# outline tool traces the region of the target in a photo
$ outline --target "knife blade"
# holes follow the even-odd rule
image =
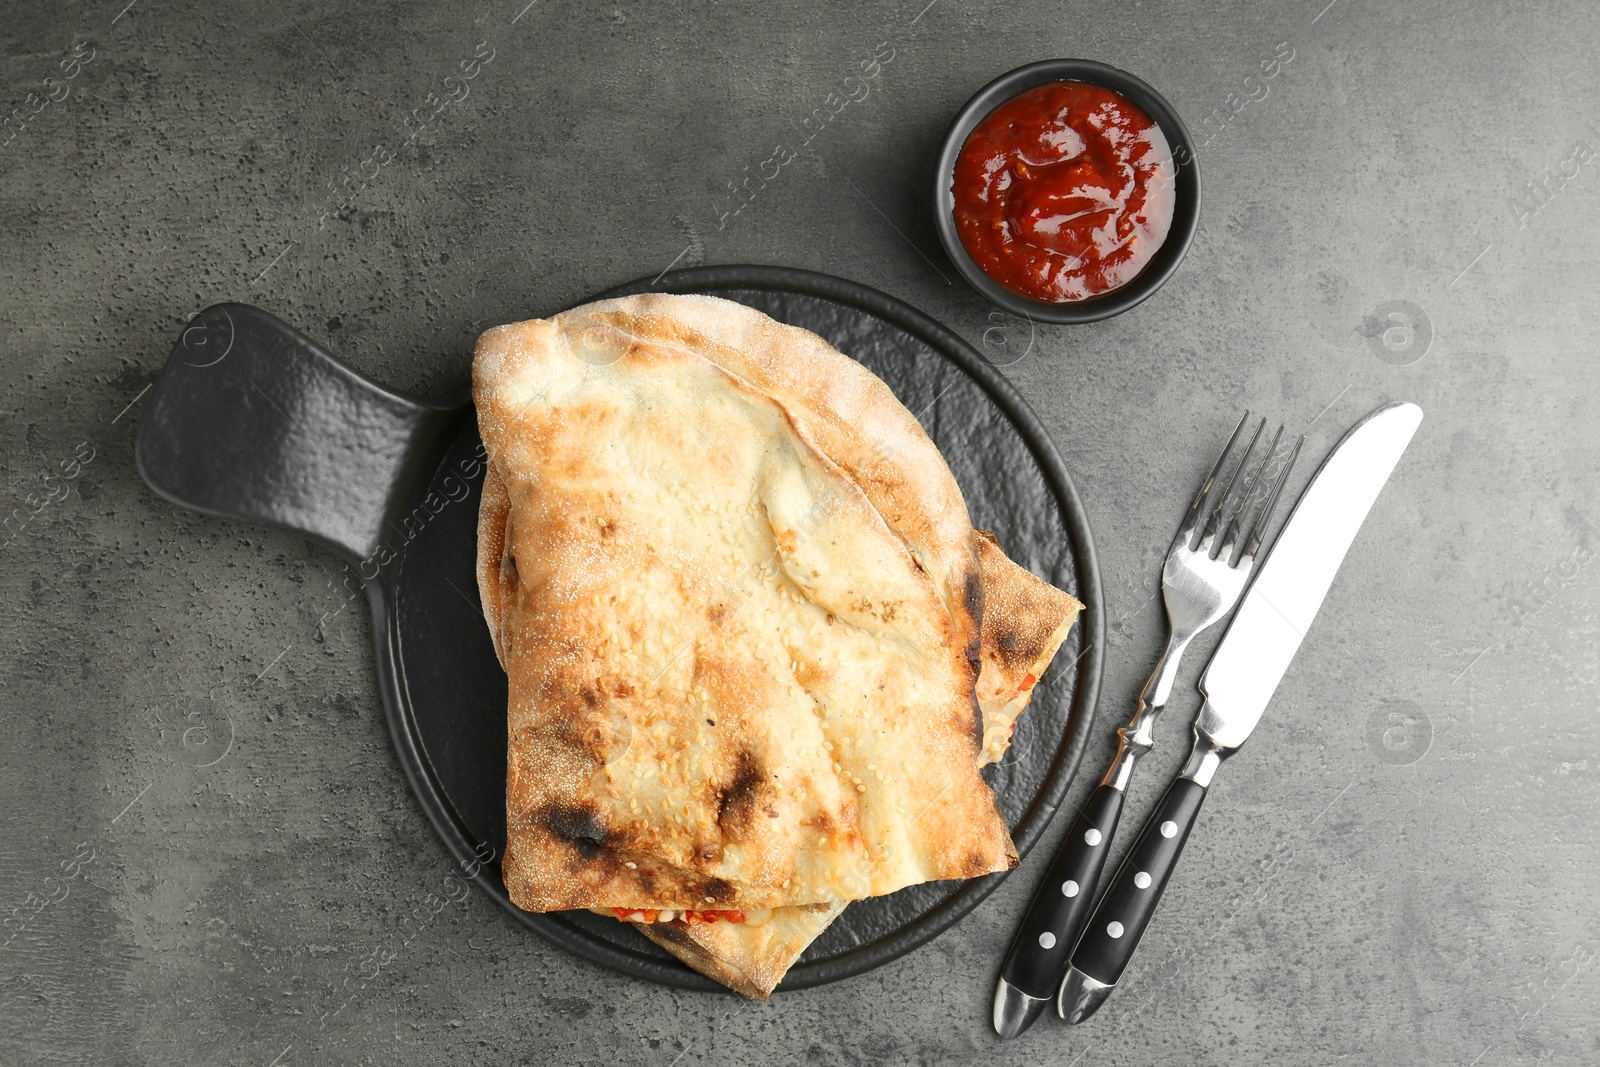
[[[1356,424],[1336,445],[1303,492],[1198,683],[1205,700],[1194,724],[1194,744],[1190,757],[1142,829],[1081,937],[1057,995],[1057,1013],[1070,1024],[1085,1021],[1109,998],[1154,913],[1218,767],[1241,746],[1255,728],[1299,648],[1363,522],[1419,426],[1424,414],[1416,404],[1400,402],[1381,407]]]

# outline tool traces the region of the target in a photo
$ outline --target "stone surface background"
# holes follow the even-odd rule
[[[1596,527],[1600,207],[1598,10],[1575,0],[1508,12],[1500,5],[1333,3],[682,3],[244,4],[9,1],[0,18],[0,201],[0,650],[0,1062],[26,1064],[854,1063],[1577,1064],[1600,1061]],[[430,913],[450,864],[402,782],[380,714],[365,610],[339,612],[342,565],[303,541],[172,508],[142,485],[131,458],[141,401],[187,317],[220,299],[260,303],[394,387],[440,397],[462,385],[475,333],[673,264],[780,263],[850,276],[910,301],[982,345],[1042,415],[1072,468],[1097,533],[1110,631],[1098,736],[1085,766],[1100,765],[1157,649],[1158,563],[1181,503],[1244,406],[1280,416],[1319,456],[1354,419],[1388,398],[1416,399],[1428,415],[1255,739],[1225,772],[1125,987],[1091,1025],[1069,1031],[1049,1021],[1002,1047],[986,1024],[994,967],[1046,860],[1042,849],[969,919],[917,953],[862,978],[757,1005],[622,980],[537,941],[478,896]],[[946,124],[971,92],[1011,66],[1058,55],[1100,58],[1153,81],[1194,127],[1206,190],[1200,233],[1179,274],[1142,308],[1095,326],[1049,329],[996,315],[956,279],[931,230],[928,168]],[[726,184],[755,168],[879,46],[893,50],[864,100],[850,104],[736,217]],[[1182,756],[1181,728],[1171,723],[1129,810],[1138,819]],[[465,99],[444,78],[489,49]]]

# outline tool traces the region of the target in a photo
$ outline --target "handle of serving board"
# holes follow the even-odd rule
[[[386,527],[409,500],[471,408],[435,405],[390,390],[355,373],[306,336],[269,313],[249,305],[226,303],[212,306],[193,318],[180,333],[141,420],[136,443],[136,463],[147,485],[169,500],[195,511],[298,532],[363,566],[363,577],[372,578],[381,567]]]

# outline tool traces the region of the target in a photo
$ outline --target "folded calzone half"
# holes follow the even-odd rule
[[[936,448],[881,381],[817,337],[737,304],[709,297],[646,295],[588,305],[553,318],[491,329],[478,340],[473,390],[488,460],[479,531],[478,579],[487,623],[509,680],[506,884],[513,901],[532,911],[593,907],[688,930],[778,925],[927,880],[971,877],[1015,865],[1015,848],[978,762],[999,751],[1034,679],[992,666],[1027,659],[1027,642],[1015,633],[1004,650],[983,625],[990,546],[973,533],[961,494]]]
[[[980,529],[977,533],[985,592],[982,625],[982,664],[977,688],[985,726],[985,745],[979,756],[979,766],[999,761],[1007,750],[1016,720],[1029,703],[1036,685],[1067,635],[1082,605],[1069,595],[1040,580],[1005,556],[992,534]],[[718,922],[689,924],[679,921],[640,922],[639,930],[697,970],[754,999],[765,999],[804,951],[846,907],[843,901],[831,904],[785,907],[748,917],[745,923]]]

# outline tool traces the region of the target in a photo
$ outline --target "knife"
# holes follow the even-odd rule
[[[1424,417],[1418,405],[1402,402],[1385,405],[1363,419],[1340,440],[1301,496],[1199,681],[1204,703],[1194,725],[1194,744],[1190,757],[1142,829],[1080,938],[1057,996],[1057,1013],[1071,1025],[1085,1021],[1109,998],[1148,925],[1197,816],[1207,788],[1219,766],[1243,744],[1260,719],[1316,615],[1353,539]]]

